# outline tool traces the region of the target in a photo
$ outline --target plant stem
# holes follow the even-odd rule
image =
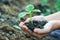
[[[30,11],[30,20],[33,25],[32,18],[32,11]]]

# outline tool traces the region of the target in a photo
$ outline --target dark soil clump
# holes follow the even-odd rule
[[[43,26],[48,22],[46,21],[42,21],[36,22],[38,21],[32,21],[33,23],[32,25],[31,20],[28,24],[27,22],[26,25],[32,32],[34,29],[35,28],[41,28],[39,29],[45,28]]]

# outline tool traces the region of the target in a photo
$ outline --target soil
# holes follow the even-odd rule
[[[45,28],[43,26],[48,22],[46,21],[42,21],[36,22],[38,21],[32,21],[32,22],[31,24],[31,20],[28,24],[27,22],[26,25],[32,32],[34,29],[35,28],[41,28],[39,29]]]

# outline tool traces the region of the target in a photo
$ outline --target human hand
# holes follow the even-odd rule
[[[25,27],[27,26],[23,24],[30,22],[30,18],[27,18],[25,21],[20,23],[19,26],[23,27],[24,31],[26,29],[28,29],[28,27]],[[33,18],[32,16],[32,21],[40,21],[44,20],[44,16],[34,16]]]
[[[26,22],[27,24],[30,20],[30,18],[27,18],[26,21],[20,23],[19,25],[27,34],[35,36],[41,38],[46,35],[48,34],[39,35],[41,34],[36,34],[35,32],[31,32],[25,24]],[[32,17],[32,20],[35,21],[40,21],[44,20],[44,17],[42,16],[36,16]]]
[[[21,21],[20,26],[27,34],[28,32],[30,36],[31,35],[35,36],[39,38],[41,38],[47,35],[52,31],[58,29],[60,27],[58,25],[60,24],[60,20],[52,20],[54,21],[49,21],[44,27],[44,29],[36,28],[35,27],[34,32],[31,32],[26,25],[25,26],[23,21],[22,23]]]
[[[33,36],[39,39],[44,37],[45,36],[49,34],[43,34],[41,35],[34,32],[30,31],[26,25],[24,25],[24,22],[22,22],[18,25],[24,30],[24,33],[25,31],[28,36]]]
[[[54,22],[53,21],[51,23],[49,22],[46,24],[46,26],[45,26],[46,28],[49,29],[49,31],[48,30],[46,32],[44,31],[44,32],[42,32],[42,33],[48,33],[54,30],[59,29],[60,26],[57,25],[60,25],[59,13],[55,13],[49,16],[47,16],[45,18],[47,21],[55,20],[55,22]],[[30,18],[27,19],[25,22],[19,24],[21,28],[25,31],[25,30],[27,31],[28,30],[29,30],[28,27],[26,25],[24,25],[26,23],[30,21]],[[34,29],[34,33],[38,33],[39,34],[41,33],[41,29],[37,28]],[[34,18],[34,17],[32,18],[33,20],[38,21],[42,20],[42,19],[40,19],[40,17],[38,18],[37,17]],[[50,29],[49,27],[51,27]],[[36,30],[38,30],[37,32]],[[44,19],[44,16],[43,19]],[[52,25],[50,26],[50,25]],[[39,20],[38,20],[39,19]],[[59,20],[59,21],[58,20]],[[52,23],[52,24],[51,24]],[[48,25],[49,24],[49,25]],[[47,26],[47,27],[46,26]],[[44,29],[45,29],[45,28]]]

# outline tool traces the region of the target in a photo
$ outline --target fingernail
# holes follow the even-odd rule
[[[28,29],[25,25],[21,28],[23,28],[23,30],[27,30]]]
[[[24,30],[26,30],[26,28],[21,28]]]

